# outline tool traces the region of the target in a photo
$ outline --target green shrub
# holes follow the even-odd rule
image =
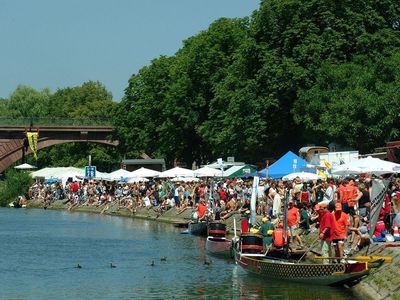
[[[5,174],[5,180],[0,182],[0,206],[7,206],[11,202],[16,200],[19,195],[24,195],[27,197],[29,187],[33,182],[33,180],[27,172],[23,172],[17,171],[13,169],[9,169]]]

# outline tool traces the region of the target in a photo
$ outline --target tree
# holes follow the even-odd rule
[[[374,147],[381,146],[383,142],[400,138],[399,121],[400,109],[398,103],[400,88],[400,55],[397,51],[389,56],[383,55],[377,55],[373,61],[368,56],[358,56],[351,62],[337,65],[329,64],[324,64],[318,74],[317,81],[313,87],[300,93],[299,100],[294,107],[296,121],[305,125],[311,134],[319,140],[330,141],[354,147],[362,152],[371,152]]]

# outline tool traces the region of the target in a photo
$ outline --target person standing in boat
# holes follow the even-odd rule
[[[275,228],[275,227],[270,221],[269,217],[263,217],[262,220],[263,224],[261,226],[259,232],[263,237],[263,242],[264,248],[265,248],[269,247],[272,243],[273,240],[272,235],[273,231]]]
[[[335,227],[335,223],[333,215],[328,211],[328,203],[324,202],[320,202],[322,203],[316,205],[316,208],[319,212],[319,220],[320,224],[319,229],[319,238],[321,242],[321,253],[323,257],[332,257],[331,251],[332,252],[331,246],[334,234]],[[324,259],[323,261],[324,265],[329,263],[329,259]]]
[[[335,255],[341,260],[344,256],[344,243],[346,239],[348,228],[350,224],[349,220],[349,216],[346,213],[342,212],[342,204],[340,203],[336,203],[335,206],[335,211],[331,213],[334,217],[335,226],[333,240],[333,245],[335,249]]]
[[[299,221],[300,217],[300,213],[298,208],[294,206],[294,204],[293,200],[289,200],[289,207],[287,211],[287,216],[289,232],[289,243],[293,243],[295,239],[296,241],[300,247],[303,247],[303,243],[298,233]]]

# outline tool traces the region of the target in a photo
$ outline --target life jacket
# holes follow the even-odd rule
[[[273,243],[276,248],[281,248],[285,245],[287,244],[284,237],[284,232],[283,228],[276,228],[273,232],[273,236],[272,234],[273,239]]]

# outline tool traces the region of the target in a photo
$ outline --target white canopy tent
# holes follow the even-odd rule
[[[198,182],[199,180],[199,178],[193,177],[175,177],[170,180],[173,182]]]
[[[366,173],[370,174],[379,175],[391,173],[396,173],[400,171],[400,164],[394,163],[369,156],[366,158],[360,159],[355,161],[332,168],[331,173],[334,175],[338,175],[359,174]]]
[[[213,168],[206,166],[203,167],[196,170],[194,170],[194,175],[197,177],[212,177],[221,176],[221,170]]]
[[[74,180],[78,180],[80,176],[81,178],[83,175],[84,171],[81,169],[73,167],[59,167],[49,168],[47,167],[34,172],[30,174],[32,178],[37,178],[41,177],[47,179],[53,178],[61,180],[64,185],[68,179],[68,178],[72,178]]]
[[[159,177],[164,178],[184,177],[194,177],[194,172],[191,170],[179,167],[175,167],[175,168],[170,169],[163,172],[159,175]]]
[[[291,173],[287,175],[282,178],[284,180],[293,180],[297,177],[298,177],[302,180],[308,181],[309,180],[314,180],[321,179],[321,177],[314,173],[306,172],[294,172],[296,173]]]
[[[144,177],[142,178],[151,177],[158,177],[161,173],[161,172],[146,168],[142,167],[141,168],[134,171],[130,172],[130,177],[134,178],[135,177]]]
[[[118,180],[122,178],[131,178],[131,172],[128,171],[123,169],[119,169],[119,170],[114,171],[108,174],[109,178],[113,180]]]
[[[133,183],[144,182],[148,182],[149,180],[149,179],[142,177],[133,177],[129,179],[128,179],[127,183]]]
[[[25,163],[14,167],[15,169],[22,170],[36,169],[36,167],[27,163]]]

